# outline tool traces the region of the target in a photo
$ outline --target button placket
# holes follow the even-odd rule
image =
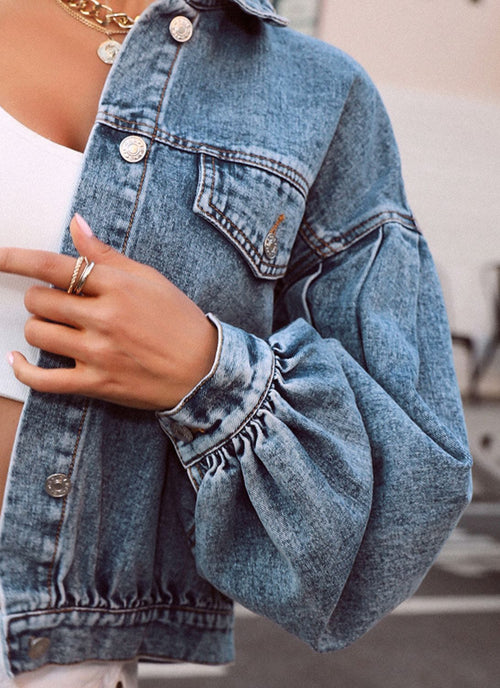
[[[45,489],[49,496],[56,498],[61,498],[66,496],[71,491],[71,480],[66,474],[56,473],[48,476],[45,482]]]

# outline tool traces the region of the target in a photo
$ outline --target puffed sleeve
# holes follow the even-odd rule
[[[157,414],[161,425],[171,438],[197,492],[195,556],[199,572],[219,590],[259,614],[266,615],[322,652],[348,645],[416,589],[471,496],[470,458],[452,360],[448,325],[431,256],[407,206],[400,174],[399,160],[388,119],[371,82],[360,70],[354,80],[335,134],[312,189],[289,269],[276,304],[276,330],[267,341],[212,317],[219,328],[219,348],[212,372],[173,410]]]

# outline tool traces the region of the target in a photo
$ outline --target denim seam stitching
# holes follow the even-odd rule
[[[260,257],[260,254],[257,248],[245,232],[241,229],[212,202],[214,195],[216,170],[215,161],[212,157],[212,182],[210,190],[209,202],[209,206],[232,226],[237,233],[241,235],[248,243],[256,255]],[[286,268],[287,264],[286,263],[282,264],[271,263],[261,258],[258,266],[254,261],[254,260],[249,254],[249,257],[253,264],[258,270],[260,265],[265,265],[276,270]],[[238,244],[243,248],[244,248],[243,244]]]
[[[221,154],[221,158],[248,164],[253,161],[260,168],[269,170],[283,177],[301,191],[305,196],[308,192],[309,184],[303,174],[291,166],[266,156],[237,150],[226,149],[178,136],[158,127],[156,133],[155,140],[168,144],[175,144],[182,149],[195,153],[204,148]],[[154,126],[144,123],[139,124],[121,117],[105,110],[101,110],[96,117],[97,121],[105,125],[114,126],[104,117],[109,117],[129,125],[125,128],[122,124],[116,125],[121,130],[136,133],[144,128],[154,131]],[[258,161],[267,161],[272,165],[264,165]],[[303,186],[295,177],[303,181]],[[144,132],[147,137],[153,134]]]
[[[313,251],[321,257],[326,258],[339,253],[346,249],[359,239],[363,238],[368,233],[386,224],[393,222],[400,224],[409,229],[416,231],[416,226],[412,217],[395,211],[381,211],[355,226],[351,228],[337,238],[334,243],[346,242],[339,247],[335,248],[316,233],[313,229],[310,223],[304,220],[298,232]],[[323,245],[324,249],[314,244],[314,240]],[[357,233],[361,228],[362,230],[359,234]],[[366,229],[362,229],[365,224]]]
[[[299,234],[304,240],[312,251],[321,258],[325,258],[335,253],[335,250],[315,233],[310,224],[304,220],[299,230]],[[316,240],[326,248],[323,249],[317,245],[318,244],[313,242]]]
[[[255,261],[254,258],[240,241],[229,232],[229,236],[232,236],[236,245],[243,249],[245,257],[255,269],[259,276],[266,277],[278,277],[282,276],[287,264],[273,264],[261,259],[260,263],[268,266],[271,268],[276,268],[279,270],[261,270]],[[207,188],[206,181],[206,172],[208,167],[205,161],[206,154],[202,152],[201,156],[203,170],[199,192],[196,197],[195,206],[202,216],[206,218],[211,218],[226,236],[228,233],[220,219],[205,210],[201,204],[201,199]],[[245,232],[236,225],[219,209],[212,202],[215,184],[215,162],[213,156],[209,156],[212,161],[213,170],[212,175],[212,180],[208,204],[217,214],[222,216],[235,230],[245,238],[255,254],[260,257],[259,252]]]
[[[130,615],[136,613],[142,613],[157,609],[162,610],[169,610],[190,613],[199,613],[204,615],[217,614],[226,616],[231,615],[232,610],[214,609],[208,609],[178,605],[162,604],[151,604],[133,608],[120,608],[114,609],[106,607],[95,607],[73,606],[58,608],[45,608],[22,613],[9,615],[8,620],[9,627],[13,622],[33,617],[39,617],[54,614],[65,614],[74,612],[91,613],[100,612],[106,614],[125,614]]]

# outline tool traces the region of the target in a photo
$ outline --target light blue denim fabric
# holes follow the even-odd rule
[[[53,662],[140,657],[220,663],[232,660],[232,598],[275,621],[319,650],[333,650],[355,640],[383,615],[414,592],[470,497],[470,461],[442,300],[431,257],[406,202],[392,130],[374,86],[359,66],[338,50],[285,28],[267,0],[158,0],[144,14],[130,33],[105,86],[72,210],[82,213],[102,240],[161,271],[213,317],[220,330],[218,357],[211,372],[176,409],[156,414],[78,397],[31,394],[24,412],[11,469],[0,543],[4,614],[3,645],[11,671],[17,672]],[[120,142],[132,133],[142,137],[148,146],[144,159],[129,163],[119,153]],[[168,22],[180,13],[194,22],[193,38],[182,45],[171,37]],[[44,490],[46,477],[59,472],[73,484],[68,496],[56,499]],[[44,367],[68,364],[52,355],[41,355]],[[67,233],[61,250],[75,252]]]

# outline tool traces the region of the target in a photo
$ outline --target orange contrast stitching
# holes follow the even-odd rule
[[[269,234],[275,235],[277,230],[279,226],[285,219],[285,215],[283,214],[284,213],[280,214],[273,226],[269,232]]]

